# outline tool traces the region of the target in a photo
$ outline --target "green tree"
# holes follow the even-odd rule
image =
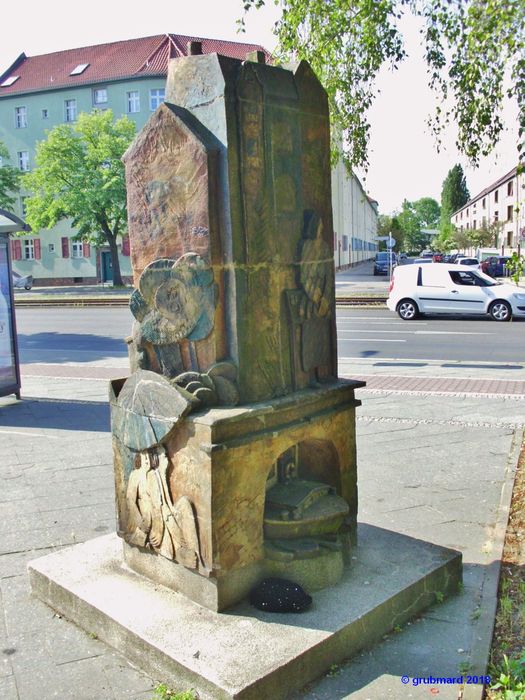
[[[460,250],[465,250],[472,244],[467,233],[465,230],[458,229],[454,229],[452,236],[453,244],[453,248]]]
[[[113,269],[113,285],[122,285],[117,243],[118,237],[126,234],[127,221],[125,178],[121,158],[136,132],[134,123],[125,117],[115,121],[111,110],[80,114],[76,123],[58,125],[49,132],[47,139],[37,145],[35,160],[36,168],[24,177],[24,185],[33,195],[26,200],[27,219],[34,231],[44,228],[51,228],[62,219],[71,218],[73,227],[78,228],[77,238],[98,246],[107,242],[111,253]]]
[[[504,125],[501,115],[504,98],[508,95],[518,106],[520,128],[518,154],[523,154],[525,137],[525,3],[521,0],[390,0],[281,0],[282,14],[275,27],[282,59],[307,59],[328,91],[333,121],[337,130],[344,135],[343,154],[348,165],[367,167],[367,151],[370,129],[367,112],[376,94],[375,79],[384,63],[395,69],[406,56],[400,20],[405,14],[415,15],[423,21],[423,49],[431,87],[435,90],[439,105],[429,124],[439,143],[444,126],[452,121],[458,128],[457,148],[474,164],[490,152],[500,138]],[[241,0],[245,11],[263,6],[266,0]],[[511,77],[508,85],[503,83],[507,75]]]
[[[15,202],[15,195],[19,190],[20,176],[21,174],[19,170],[9,164],[10,159],[8,150],[4,144],[0,141],[0,208],[11,209]]]
[[[429,197],[425,197],[413,202],[413,208],[422,228],[430,229],[434,229],[438,227],[440,219],[440,206],[437,201]]]
[[[420,219],[413,202],[410,202],[405,199],[402,204],[401,212],[397,216],[399,226],[403,233],[404,242],[409,251],[413,252],[421,250],[427,244],[428,236],[420,231],[423,227]]]
[[[485,223],[476,229],[471,229],[465,232],[472,246],[477,247],[483,247],[488,246],[497,247],[498,241],[498,236],[502,227],[502,222],[494,222],[489,224]]]
[[[450,229],[451,224],[450,220],[453,213],[463,206],[469,200],[470,194],[466,183],[466,179],[461,165],[456,164],[447,174],[442,186],[441,199],[441,217],[440,228],[443,233]]]
[[[394,248],[395,251],[399,252],[404,250],[404,245],[405,239],[403,231],[396,215],[390,215],[380,214],[378,220],[377,235],[383,237],[391,235],[396,241]],[[380,240],[379,245],[379,250],[386,250],[386,242]]]

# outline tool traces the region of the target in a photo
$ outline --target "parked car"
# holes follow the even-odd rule
[[[413,260],[413,263],[416,264],[416,263],[419,264],[432,263],[434,262],[432,257],[420,257],[422,258],[417,258]]]
[[[22,276],[18,273],[12,270],[12,282],[14,288],[24,288],[27,290],[31,290],[33,283],[33,275]]]
[[[375,258],[373,274],[376,275],[385,274],[389,274],[390,267],[394,268],[397,264],[397,257],[395,253],[391,253],[386,251],[382,251],[377,253]]]
[[[457,259],[457,263],[461,265],[466,265],[472,268],[477,269],[481,269],[480,263],[478,259],[477,258],[467,257],[464,257]]]
[[[429,265],[414,264],[396,268],[392,277],[387,305],[390,310],[396,312],[404,320],[413,320],[421,314],[463,314],[490,315],[495,321],[509,321],[513,316],[525,318],[525,288],[520,288],[513,285],[496,281],[479,270],[462,265],[439,264]]]
[[[510,258],[507,256],[491,256],[483,261],[481,264],[481,270],[492,277],[501,277],[508,276],[509,272],[506,267],[506,264]]]
[[[432,258],[434,262],[443,262],[443,254],[439,252],[434,252],[433,256]]]
[[[459,260],[460,259],[466,257],[468,257],[463,254],[455,253],[450,255],[448,262],[450,264],[456,264]]]
[[[421,250],[420,257],[423,258],[428,258],[426,257],[432,258],[434,253],[430,250],[423,250],[422,252]]]

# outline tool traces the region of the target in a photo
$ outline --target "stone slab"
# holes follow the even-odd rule
[[[359,526],[359,544],[340,584],[315,594],[312,608],[299,615],[262,613],[243,603],[225,613],[213,612],[166,588],[155,584],[127,568],[122,562],[121,542],[116,535],[108,535],[38,559],[28,564],[33,593],[60,613],[120,651],[132,662],[176,689],[196,688],[201,699],[238,699],[283,698],[378,639],[440,598],[457,591],[461,577],[461,555],[457,552],[365,524]]]

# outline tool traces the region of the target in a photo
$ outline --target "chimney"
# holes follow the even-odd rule
[[[203,53],[202,48],[202,42],[200,41],[191,41],[187,42],[187,55],[200,55]]]
[[[249,61],[264,64],[266,63],[266,59],[264,51],[258,50],[247,52],[246,56],[246,60]]]

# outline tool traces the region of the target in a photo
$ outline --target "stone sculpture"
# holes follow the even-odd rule
[[[246,596],[255,584],[268,577],[295,580],[310,592],[339,581],[356,531],[355,388],[362,383],[337,380],[332,214],[331,210],[328,106],[325,92],[307,64],[281,68],[214,55],[197,55],[175,60],[170,64],[165,103],[158,108],[125,155],[131,253],[136,288],[129,303],[135,320],[129,346],[132,377],[112,382],[111,396],[119,534],[123,537],[125,559],[132,568],[218,611]]]
[[[200,559],[198,538],[193,510],[190,500],[183,495],[173,504],[167,480],[168,460],[164,449],[139,453],[135,459],[135,468],[129,477],[127,491],[128,523],[128,533],[124,536],[129,543],[143,547],[148,546],[166,558],[174,560],[186,567],[193,569],[197,567]]]

